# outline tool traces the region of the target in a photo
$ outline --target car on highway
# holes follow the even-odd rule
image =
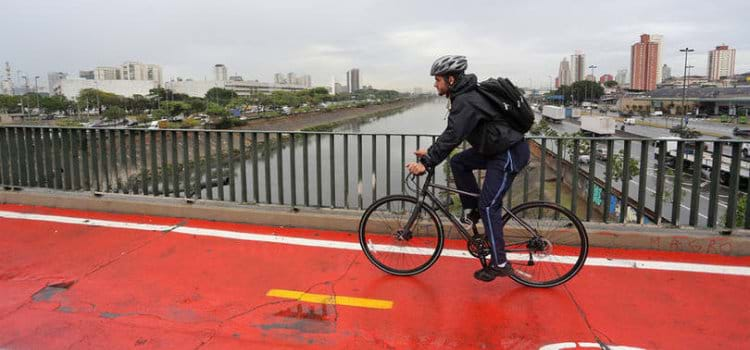
[[[737,127],[736,126],[733,130],[733,135],[737,136],[746,137],[750,137],[750,129],[741,129]]]

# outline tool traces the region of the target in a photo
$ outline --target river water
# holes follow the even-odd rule
[[[291,142],[285,142],[281,151],[281,169],[279,165],[278,148],[269,153],[268,164],[260,151],[257,168],[258,178],[253,180],[252,160],[246,163],[248,196],[250,202],[255,201],[256,191],[259,203],[346,208],[366,208],[373,200],[389,194],[409,193],[402,180],[406,173],[404,163],[415,160],[413,153],[416,149],[429,147],[433,141],[432,135],[437,135],[445,128],[447,121],[446,99],[436,99],[405,110],[386,115],[346,122],[335,128],[331,133],[309,134],[305,145],[303,134],[295,134],[294,149],[290,147]],[[446,184],[445,163],[436,170],[436,183]],[[241,198],[240,173],[235,170],[236,198]],[[224,186],[224,197],[229,199],[229,187]],[[217,198],[218,189],[214,188],[214,198]],[[307,160],[307,171],[305,171],[305,160]],[[253,185],[257,181],[257,190]]]

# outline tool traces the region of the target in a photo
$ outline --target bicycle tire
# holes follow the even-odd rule
[[[416,205],[417,199],[413,197],[404,195],[391,195],[377,200],[366,209],[359,224],[359,239],[362,250],[370,261],[381,270],[392,275],[405,276],[415,275],[426,270],[434,264],[439,257],[444,245],[444,234],[442,224],[434,209],[424,203],[420,210],[426,213],[434,226],[434,247],[417,248],[411,251],[407,248],[396,246],[392,244],[379,245],[379,249],[375,249],[375,245],[370,242],[373,238],[380,241],[391,237],[395,238],[394,233],[401,228],[388,225],[389,235],[367,232],[373,213],[377,213],[379,208],[386,206],[386,210],[391,210],[389,205],[398,202]],[[401,250],[403,254],[419,256],[430,256],[425,262],[411,268],[399,268],[382,261],[384,256],[399,254]],[[427,236],[417,236],[406,240],[399,240],[395,242],[407,242],[412,240],[425,242]],[[373,222],[373,227],[377,225]]]
[[[528,252],[522,254],[528,254],[528,258],[523,265],[523,260],[518,261],[518,254],[510,253],[515,249],[508,249],[523,243],[523,241],[513,242],[513,236],[508,235],[522,234],[522,230],[512,231],[510,225],[517,225],[531,235],[526,227],[521,226],[508,212],[503,216],[503,227],[506,244],[505,248],[508,255],[508,260],[514,268],[514,274],[509,277],[519,283],[526,286],[540,288],[547,288],[557,286],[570,280],[581,270],[587,258],[589,246],[587,233],[583,224],[577,216],[569,210],[557,204],[549,202],[527,202],[512,208],[511,212],[522,219],[532,227],[537,226],[534,231],[546,240],[544,246],[549,245],[548,250],[542,253],[530,247],[531,243],[527,244]],[[559,221],[558,217],[566,218],[570,222],[564,225],[569,232],[562,230],[557,236],[567,236],[571,238],[577,237],[579,240],[577,244],[565,245],[552,243],[553,235],[540,232],[537,228],[541,222],[548,222]],[[546,267],[548,271],[556,273],[557,277],[549,280],[535,280],[529,277],[536,277],[528,272],[526,267],[535,265],[542,262],[542,268]],[[563,255],[555,255],[553,249],[557,244],[564,254],[566,250],[573,254]],[[552,213],[552,219],[542,220],[542,211],[548,211]],[[535,214],[531,211],[538,211],[537,218],[526,218],[526,213]],[[561,274],[559,272],[563,267],[573,265],[569,270]],[[537,261],[534,261],[534,256],[537,256]]]

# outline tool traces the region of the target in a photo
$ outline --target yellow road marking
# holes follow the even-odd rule
[[[321,294],[306,293],[301,291],[297,291],[280,289],[272,289],[267,292],[266,296],[290,299],[293,299],[306,302],[326,304],[332,304],[359,307],[377,309],[391,309],[393,306],[393,302],[388,300],[375,299],[341,296],[337,295],[337,296]]]

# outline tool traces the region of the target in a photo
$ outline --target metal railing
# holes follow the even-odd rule
[[[362,209],[381,196],[407,191],[402,181],[406,174],[403,164],[414,159],[412,152],[433,143],[438,135],[201,130],[93,129],[27,126],[0,126],[0,181],[5,188],[39,187],[67,191],[88,191],[226,201],[251,204],[276,204],[293,206]],[[696,139],[689,140],[626,138],[579,138],[529,136],[532,150],[532,162],[517,178],[505,199],[508,206],[531,200],[554,201],[568,207],[586,221],[649,223],[714,228],[750,228],[750,206],[744,205],[750,172],[743,142],[738,140]],[[437,183],[451,183],[449,167],[445,161],[437,171]]]

